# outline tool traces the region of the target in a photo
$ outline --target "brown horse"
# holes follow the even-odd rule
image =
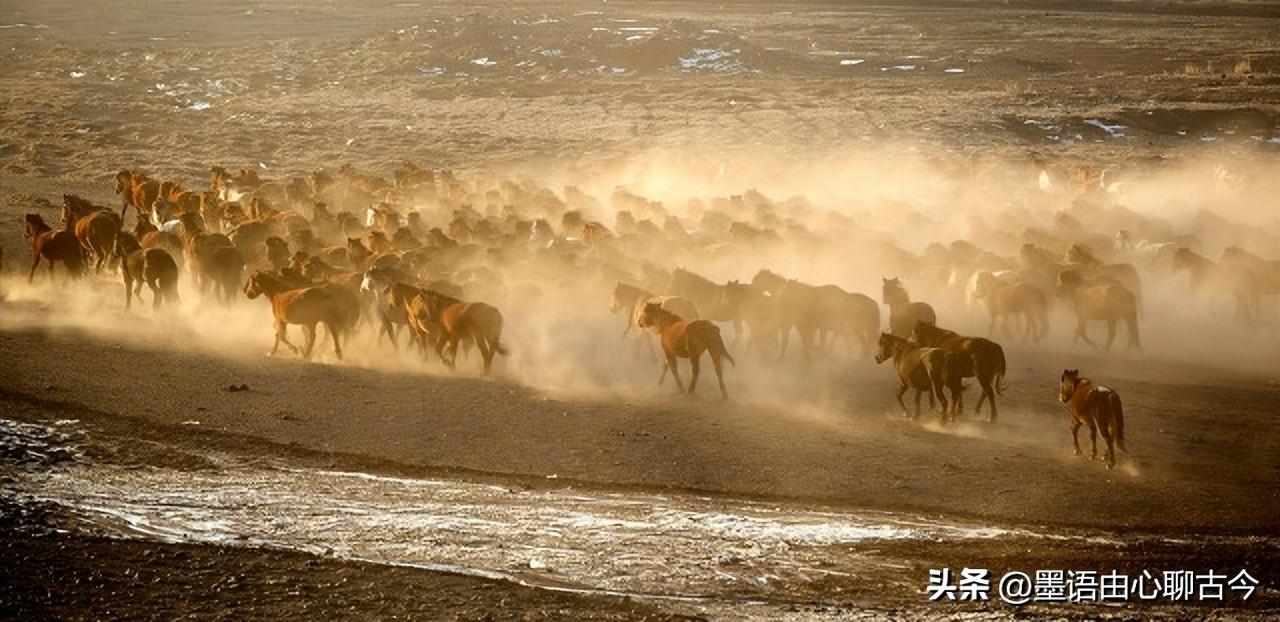
[[[975,299],[985,302],[990,315],[989,334],[994,334],[997,321],[1001,321],[1005,335],[1011,334],[1009,327],[1010,318],[1021,317],[1024,326],[1023,339],[1037,343],[1048,333],[1048,305],[1044,292],[1037,287],[1026,282],[1004,283],[989,273],[979,273],[974,294]]]
[[[126,310],[130,309],[133,296],[139,296],[144,282],[153,292],[153,309],[158,310],[166,297],[175,305],[179,300],[177,291],[178,267],[173,257],[163,248],[143,248],[134,236],[126,232],[119,232],[112,254],[120,266],[125,286],[126,300]]]
[[[425,349],[427,341],[431,342],[437,354],[450,369],[455,367],[459,344],[466,341],[475,345],[481,354],[485,374],[490,373],[493,357],[498,354],[505,355],[509,353],[500,341],[504,318],[496,307],[482,302],[468,303],[432,290],[397,283],[387,290],[390,306],[405,311],[409,324],[421,346]]]
[[[932,408],[935,397],[941,406],[942,420],[945,423],[951,410],[943,390],[948,379],[947,351],[941,348],[929,348],[919,347],[905,339],[888,333],[881,333],[878,342],[878,351],[874,358],[877,364],[892,359],[898,376],[899,388],[896,397],[906,416],[912,419],[918,419],[921,409],[920,405],[921,397],[926,391],[929,395]],[[915,389],[915,411],[914,416],[908,409],[902,397],[911,388]]]
[[[439,334],[437,351],[452,369],[456,364],[458,345],[462,340],[467,339],[474,343],[482,355],[484,373],[489,374],[495,354],[507,355],[507,351],[500,341],[503,324],[503,317],[497,308],[482,302],[465,302],[432,290],[424,290],[428,321]]]
[[[1257,276],[1254,272],[1236,263],[1218,264],[1200,255],[1189,248],[1179,247],[1174,256],[1174,271],[1185,271],[1189,274],[1191,294],[1194,299],[1201,300],[1206,296],[1213,298],[1229,298],[1234,300],[1236,316],[1248,323],[1253,323],[1261,302],[1260,296],[1261,290]]]
[[[82,248],[74,233],[67,230],[54,230],[46,224],[39,214],[27,213],[24,219],[24,237],[32,240],[33,261],[29,275],[29,283],[33,281],[35,272],[42,258],[48,261],[50,278],[52,281],[55,262],[62,262],[66,268],[70,278],[78,277],[83,272],[84,262]]]
[[[1062,403],[1071,405],[1071,427],[1075,455],[1082,455],[1078,440],[1078,430],[1082,424],[1088,425],[1092,444],[1091,458],[1097,460],[1097,435],[1100,430],[1106,445],[1105,458],[1108,470],[1115,465],[1115,446],[1125,452],[1123,408],[1119,394],[1104,386],[1094,384],[1089,378],[1079,376],[1079,370],[1064,370],[1060,380],[1059,398]]]
[[[959,378],[975,377],[982,389],[982,393],[975,408],[975,413],[980,412],[983,403],[988,400],[990,405],[990,421],[995,422],[997,418],[996,394],[1003,395],[1003,380],[1006,373],[1006,361],[1003,349],[1000,345],[990,340],[978,337],[967,337],[922,321],[918,321],[909,338],[922,346],[943,348],[955,355],[963,355],[950,362]]]
[[[1073,340],[1073,346],[1081,339],[1091,346],[1098,347],[1087,335],[1087,322],[1092,321],[1107,321],[1108,335],[1105,349],[1109,350],[1114,340],[1118,321],[1126,322],[1128,337],[1127,347],[1141,350],[1138,322],[1138,307],[1136,297],[1121,285],[1104,282],[1085,282],[1077,272],[1069,270],[1059,274],[1059,294],[1071,300],[1078,321]]]
[[[228,304],[233,300],[246,264],[243,256],[226,235],[203,233],[198,222],[198,215],[191,213],[181,214],[185,253],[193,276],[197,284],[205,292],[212,286],[215,295],[220,297],[224,303]]]
[[[280,343],[284,343],[294,354],[300,351],[287,339],[287,325],[292,324],[302,325],[306,341],[301,354],[305,360],[309,360],[316,340],[316,324],[324,324],[333,338],[335,354],[340,361],[342,357],[341,341],[353,326],[351,320],[332,291],[322,286],[295,288],[277,276],[263,271],[253,272],[246,283],[243,291],[250,300],[265,294],[270,300],[274,316],[275,338],[271,354],[275,354]]]
[[[882,279],[882,302],[890,307],[890,332],[894,335],[902,337],[909,335],[915,326],[921,322],[932,325],[936,325],[937,319],[934,309],[926,303],[920,302],[912,302],[907,291],[899,279],[895,277],[891,279]]]
[[[664,381],[667,370],[671,372],[682,394],[685,390],[678,372],[677,357],[690,359],[692,376],[688,390],[689,395],[694,395],[700,372],[700,358],[705,351],[710,353],[722,397],[727,400],[728,396],[723,380],[721,359],[726,359],[736,366],[735,362],[726,349],[718,327],[708,320],[686,320],[654,303],[647,303],[637,323],[642,328],[657,327],[660,332],[665,361],[659,385]]]
[[[95,272],[101,272],[104,263],[111,257],[117,235],[121,229],[121,218],[106,208],[94,205],[88,201],[75,195],[63,194],[62,222],[66,227],[74,232],[82,247],[86,258],[95,263]]]

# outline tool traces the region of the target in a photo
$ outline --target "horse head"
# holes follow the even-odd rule
[[[1081,380],[1078,369],[1072,370],[1068,369],[1064,369],[1060,380],[1059,395],[1059,399],[1064,404],[1070,402]]]

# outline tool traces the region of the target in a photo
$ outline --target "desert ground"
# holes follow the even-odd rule
[[[1263,2],[1024,2],[728,3],[142,2],[0,1],[0,615],[23,619],[169,618],[746,619],[1267,618],[1280,614],[1280,297],[1265,262],[1280,259],[1280,5]],[[463,265],[438,266],[455,251],[432,247],[415,280],[448,279],[501,311],[506,354],[483,376],[477,351],[459,356],[455,370],[401,342],[394,350],[362,319],[337,355],[323,329],[312,361],[272,347],[272,305],[237,291],[228,303],[201,289],[181,260],[180,301],[153,311],[149,289],[126,311],[120,272],[111,265],[76,279],[32,265],[23,216],[34,213],[58,230],[67,193],[120,212],[116,173],[128,169],[204,192],[216,165],[314,189],[319,170],[352,187],[371,177],[388,180],[409,161],[434,173],[429,199],[396,199],[476,253]],[[735,363],[725,366],[726,401],[706,360],[696,396],[677,394],[652,338],[610,308],[616,282],[665,287],[674,269],[747,284],[762,270],[870,296],[889,331],[882,279],[897,278],[937,312],[937,325],[1000,342],[1006,360],[996,421],[973,411],[982,387],[970,378],[959,420],[903,416],[893,363],[876,364],[872,345],[837,339],[806,356],[797,334],[784,356],[752,340],[758,329],[716,322]],[[980,269],[1023,273],[1027,244],[1059,258],[1075,242],[1139,274],[1141,349],[1129,348],[1125,326],[1110,351],[1073,342],[1073,302],[1050,282],[1047,333],[1041,341],[988,322],[988,303],[966,299],[966,280]],[[931,568],[1010,570],[1247,571],[1262,583],[1249,601],[1077,604],[930,603],[924,593]],[[1072,452],[1069,412],[1058,396],[1063,369],[1077,369],[1123,396],[1126,447],[1113,468]],[[1215,263],[1200,291],[1167,257],[1185,246]],[[365,204],[333,199],[329,209],[357,215],[345,238],[366,235]],[[1121,228],[1169,254],[1148,258],[1115,242]],[[1263,259],[1240,272],[1220,256],[1231,246]],[[567,210],[603,226],[604,238],[570,225]],[[316,223],[311,201],[272,206]],[[504,242],[483,248],[481,224],[498,222]],[[552,227],[545,241],[524,225],[538,217]],[[652,227],[631,232],[622,212]],[[251,256],[242,278],[266,265]]]

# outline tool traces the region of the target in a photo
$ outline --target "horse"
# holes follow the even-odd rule
[[[1088,425],[1092,444],[1091,458],[1097,460],[1097,435],[1100,430],[1106,445],[1104,457],[1108,470],[1115,466],[1115,446],[1125,452],[1123,407],[1119,394],[1107,387],[1095,384],[1088,378],[1079,376],[1079,370],[1064,370],[1060,380],[1059,398],[1062,403],[1070,406],[1074,455],[1082,455],[1078,440],[1078,429],[1083,425]]]
[[[388,289],[395,281],[395,276],[391,271],[380,269],[374,269],[365,272],[360,285],[360,293],[372,299],[373,316],[377,323],[377,342],[380,343],[382,336],[386,335],[394,349],[398,350],[398,333],[400,327],[408,325],[408,319],[404,309],[390,304]]]
[[[1189,275],[1191,295],[1194,299],[1202,300],[1206,294],[1212,298],[1228,297],[1234,300],[1236,316],[1248,323],[1253,322],[1261,302],[1261,290],[1257,276],[1253,271],[1236,264],[1218,264],[1202,256],[1188,248],[1182,247],[1176,252],[1174,260],[1175,271],[1186,271]]]
[[[934,309],[926,303],[920,302],[911,302],[907,291],[897,277],[890,279],[882,279],[882,302],[890,307],[890,333],[897,336],[904,337],[910,334],[914,326],[920,322],[936,326],[937,318]]]
[[[177,288],[178,267],[173,257],[163,247],[144,248],[134,236],[126,232],[119,232],[112,252],[119,264],[125,287],[126,299],[126,311],[130,309],[133,296],[139,296],[144,282],[153,292],[153,309],[158,310],[166,297],[175,305],[179,300]]]
[[[974,297],[985,302],[990,315],[989,334],[994,335],[997,320],[1002,320],[1002,327],[1006,335],[1010,334],[1008,318],[1021,316],[1024,325],[1023,340],[1037,343],[1048,333],[1048,305],[1044,292],[1035,286],[1025,282],[1007,283],[1001,281],[989,273],[979,273],[986,276],[979,279]]]
[[[982,389],[982,393],[975,408],[975,413],[980,412],[983,403],[989,400],[990,412],[990,422],[995,422],[997,418],[996,394],[1003,395],[1004,388],[1003,381],[1006,374],[1006,361],[1002,346],[986,338],[962,336],[952,331],[919,320],[911,333],[910,340],[924,347],[940,347],[963,357],[952,361],[960,378],[975,377]]]
[[[95,261],[95,272],[101,272],[104,263],[111,257],[116,238],[121,229],[121,219],[113,212],[74,195],[63,194],[62,220],[65,227],[73,231],[80,244],[87,259]]]
[[[735,340],[742,332],[742,319],[732,313],[732,309],[725,309],[722,304],[724,292],[724,286],[682,268],[678,268],[673,271],[663,291],[667,295],[679,296],[690,300],[702,314],[702,319],[717,321],[733,322]]]
[[[266,250],[265,257],[268,264],[273,270],[278,271],[287,266],[291,255],[288,244],[282,237],[272,235],[266,238],[264,242]]]
[[[316,324],[324,324],[333,338],[335,354],[340,361],[342,357],[341,341],[354,324],[332,291],[322,286],[294,288],[277,276],[265,271],[257,271],[250,275],[244,286],[244,293],[251,300],[265,294],[269,298],[274,316],[275,340],[270,355],[276,354],[279,344],[283,343],[295,353],[300,351],[287,339],[287,325],[292,324],[302,325],[306,341],[301,354],[305,360],[309,360],[316,340]]]
[[[914,420],[919,418],[921,397],[926,391],[929,395],[931,408],[936,398],[941,407],[942,422],[945,423],[951,410],[943,390],[948,380],[948,353],[944,348],[919,347],[904,338],[881,332],[878,342],[878,351],[874,357],[875,363],[880,364],[892,358],[899,382],[899,389],[896,397],[906,416]],[[914,415],[908,410],[903,398],[908,389],[915,389],[915,411]]]
[[[54,230],[46,224],[40,215],[33,213],[26,213],[24,220],[24,232],[23,237],[31,240],[32,246],[33,261],[29,275],[29,283],[33,282],[35,272],[42,258],[48,261],[50,278],[52,281],[55,262],[62,262],[67,270],[69,278],[80,277],[84,267],[84,259],[81,244],[73,232],[68,230]]]
[[[191,272],[197,284],[205,292],[212,286],[216,295],[220,296],[224,303],[229,304],[233,300],[246,264],[244,257],[226,235],[203,233],[197,220],[198,214],[187,213],[180,216],[184,237],[185,254],[191,267]]]
[[[1087,282],[1076,272],[1069,270],[1059,274],[1059,295],[1071,299],[1078,322],[1073,339],[1073,346],[1081,339],[1093,347],[1099,347],[1087,336],[1087,321],[1106,321],[1109,335],[1104,349],[1109,350],[1114,340],[1118,321],[1125,321],[1128,335],[1127,348],[1141,349],[1138,322],[1138,305],[1136,297],[1121,285],[1104,282]]]
[[[1089,276],[1102,280],[1111,280],[1122,286],[1133,294],[1140,312],[1142,300],[1142,289],[1140,276],[1135,266],[1127,263],[1105,263],[1096,257],[1085,244],[1076,243],[1067,248],[1064,259],[1067,268],[1079,272],[1084,271]]]
[[[976,311],[979,304],[979,289],[992,280],[1000,283],[1011,284],[1019,281],[1018,272],[1013,270],[1002,270],[996,271],[978,270],[969,275],[965,282],[964,295],[966,309],[971,312]]]
[[[455,369],[458,347],[465,340],[474,344],[481,353],[484,373],[490,373],[493,357],[498,354],[507,355],[508,351],[500,342],[504,319],[497,308],[482,302],[468,303],[436,291],[397,283],[386,289],[390,304],[405,310],[408,321],[425,353],[427,339],[431,340],[437,354],[448,367]]]
[[[1261,294],[1270,295],[1280,294],[1280,260],[1268,260],[1237,246],[1228,246],[1222,253],[1222,263],[1229,266],[1233,266],[1252,272],[1257,281]]]
[[[748,353],[754,345],[765,356],[770,356],[777,351],[781,357],[786,336],[791,329],[791,320],[786,315],[778,296],[767,291],[763,287],[749,283],[740,283],[735,280],[726,284],[722,304],[734,314],[741,317],[750,331],[746,347]]]
[[[450,368],[455,367],[459,342],[465,339],[470,339],[481,353],[484,373],[490,373],[493,358],[496,354],[507,355],[508,351],[501,343],[500,339],[503,326],[503,318],[499,310],[491,305],[481,302],[465,302],[432,290],[424,290],[428,323],[440,334],[437,340],[437,352]]]
[[[689,396],[694,394],[700,372],[700,359],[704,352],[710,353],[722,397],[727,401],[728,395],[722,377],[722,359],[726,359],[736,367],[736,363],[727,351],[718,327],[707,319],[686,320],[654,303],[646,303],[637,324],[643,328],[656,327],[661,333],[661,342],[665,357],[664,367],[659,380],[659,386],[664,381],[667,370],[671,371],[680,392],[686,391],[678,373],[677,357],[690,359],[692,375],[688,390]]]

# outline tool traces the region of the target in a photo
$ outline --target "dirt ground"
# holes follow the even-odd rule
[[[253,168],[280,178],[346,162],[383,175],[404,158],[463,171],[544,176],[552,181],[648,178],[652,190],[681,168],[718,171],[708,191],[774,186],[781,196],[816,179],[851,146],[899,145],[942,166],[978,172],[1008,161],[1042,168],[1058,183],[1077,169],[1210,157],[1280,166],[1280,6],[1268,2],[1026,2],[728,3],[391,3],[366,1],[110,3],[0,1],[0,410],[16,421],[84,420],[107,436],[166,447],[209,443],[247,458],[268,455],[362,471],[452,477],[544,488],[679,492],[817,507],[901,512],[1052,531],[1136,535],[1138,543],[1079,551],[1047,543],[885,543],[867,554],[892,560],[899,570],[846,586],[851,610],[912,618],[927,569],[938,564],[1019,567],[1156,563],[1253,568],[1274,595],[1280,516],[1280,319],[1273,295],[1257,332],[1208,331],[1228,314],[1202,310],[1197,324],[1157,324],[1145,355],[1068,349],[1062,322],[1052,346],[1006,345],[1010,365],[998,423],[966,413],[954,427],[902,419],[891,372],[859,354],[779,369],[748,362],[728,374],[734,400],[687,399],[652,384],[659,367],[610,336],[575,351],[603,369],[519,368],[520,353],[493,378],[449,373],[357,341],[345,364],[264,357],[271,337],[265,305],[243,303],[233,312],[171,322],[123,310],[115,275],[92,278],[67,300],[53,287],[23,288],[30,248],[17,223],[29,211],[56,223],[64,191],[116,206],[110,180],[123,167],[205,184],[211,164]],[[503,582],[270,550],[108,539],[53,512],[46,521],[6,505],[0,517],[22,527],[0,538],[0,610],[17,617],[418,617],[474,619],[663,619],[686,608],[525,588]],[[1058,374],[1068,366],[1104,380],[1124,396],[1128,449],[1115,470],[1071,453],[1067,415],[1055,399]],[[796,618],[841,613],[818,585],[797,585]],[[1153,324],[1191,312],[1172,296],[1147,307]],[[1102,617],[1113,611],[1029,609],[1030,615]],[[1269,595],[1238,615],[1268,615],[1277,605]],[[1256,544],[1201,544],[1210,537],[1257,538]],[[1208,611],[1174,608],[1155,614],[1196,618]],[[165,452],[141,452],[144,465],[163,466]],[[748,278],[756,266],[743,257],[733,265]],[[859,270],[823,265],[824,274]]]

